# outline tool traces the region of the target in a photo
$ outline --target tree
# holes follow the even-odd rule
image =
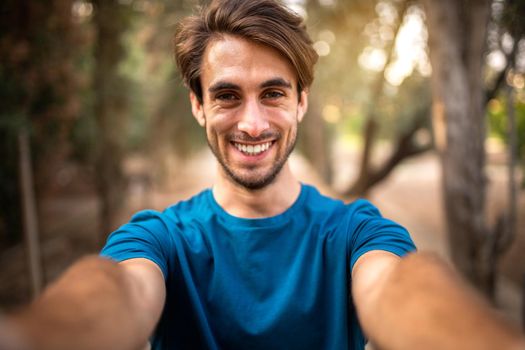
[[[33,234],[26,239],[30,270],[34,294],[38,292],[42,282],[42,268],[38,250],[38,238],[36,234],[37,210],[35,203],[52,187],[52,177],[61,162],[69,155],[70,147],[68,136],[74,117],[78,111],[78,97],[76,93],[80,84],[74,68],[74,62],[80,47],[77,43],[77,33],[71,14],[72,0],[35,1],[3,1],[0,10],[0,97],[2,104],[0,115],[0,135],[2,139],[0,154],[2,158],[0,196],[2,206],[0,214],[0,238],[7,232],[10,244],[20,239],[21,221],[20,206],[24,207],[24,229]]]
[[[119,73],[118,67],[125,54],[122,42],[122,34],[128,25],[129,13],[128,5],[122,4],[116,0],[98,0],[93,2],[95,6],[95,14],[94,21],[97,33],[95,41],[95,68],[93,74],[93,87],[95,95],[94,113],[97,123],[99,141],[96,145],[95,155],[96,161],[96,180],[100,203],[100,244],[102,245],[108,234],[116,228],[116,217],[123,200],[125,191],[125,181],[122,169],[126,137],[126,124],[127,106],[126,83]]]
[[[525,104],[517,100],[515,108],[513,103],[509,104],[513,91],[508,91],[513,89],[512,84],[507,83],[508,87],[505,98],[509,107],[507,113],[500,113],[504,110],[497,108],[501,101],[493,100],[498,97],[498,92],[501,92],[501,88],[505,81],[513,80],[513,77],[523,77],[523,71],[524,67],[519,68],[516,64],[519,53],[520,44],[525,36],[525,27],[523,24],[525,20],[525,2],[521,0],[498,0],[493,2],[499,10],[494,12],[493,19],[493,31],[494,35],[489,38],[489,44],[493,43],[491,49],[504,54],[506,63],[504,67],[495,78],[491,88],[487,90],[486,99],[488,103],[492,103],[493,109],[489,109],[489,120],[491,123],[491,131],[494,132],[506,142],[511,150],[509,156],[512,170],[514,161],[520,162],[514,157],[521,158],[521,167],[525,172]],[[511,140],[511,135],[516,132],[516,142],[514,151]],[[515,123],[511,123],[510,111],[515,109]],[[504,45],[503,43],[508,36],[512,40],[510,45]],[[510,124],[517,124],[513,126],[518,129],[513,131],[508,130]],[[521,187],[525,189],[525,177],[522,177]]]
[[[361,47],[360,37],[359,33],[374,12],[374,3],[366,0],[325,2],[314,0],[307,0],[304,9],[306,16],[307,26],[315,47],[320,44],[329,48],[329,52],[321,53],[316,68],[318,73],[310,92],[308,113],[299,128],[298,148],[310,162],[315,170],[327,184],[331,184],[333,175],[331,153],[334,139],[338,137],[337,129],[342,130],[341,122],[345,117],[341,111],[341,121],[334,121],[330,124],[326,122],[323,109],[329,104],[333,105],[343,111],[345,103],[352,103],[351,98],[354,88],[363,84],[359,68],[355,64],[348,64],[357,60]]]
[[[145,134],[145,150],[152,162],[153,168],[149,175],[154,175],[154,181],[157,185],[170,187],[174,185],[176,174],[181,168],[181,163],[206,145],[203,131],[191,115],[191,106],[188,99],[188,91],[183,85],[181,75],[177,70],[173,55],[173,36],[176,30],[176,24],[183,18],[191,13],[191,7],[187,1],[179,0],[175,1],[157,0],[156,5],[162,8],[162,11],[151,11],[143,16],[143,22],[142,29],[149,33],[144,41],[143,45],[149,57],[147,64],[149,75],[153,75],[158,78],[153,82],[144,82],[155,102],[148,114],[150,115],[148,128]]]
[[[298,145],[300,149],[304,154],[325,183],[329,184],[332,179],[332,172],[330,160],[330,141],[333,134],[324,121],[321,116],[321,107],[316,94],[310,94],[309,101],[308,114],[303,120],[299,127],[300,136],[298,138]]]
[[[420,146],[415,140],[415,136],[419,130],[424,128],[428,117],[427,108],[416,109],[410,119],[410,125],[406,127],[402,131],[398,133],[393,141],[394,148],[389,155],[379,166],[373,167],[371,163],[374,145],[377,139],[377,133],[379,125],[378,116],[378,105],[383,95],[385,80],[385,72],[394,57],[394,45],[406,12],[410,5],[410,1],[404,0],[398,3],[397,13],[400,15],[395,26],[395,35],[387,47],[388,57],[382,69],[376,76],[371,86],[371,96],[366,113],[366,119],[362,133],[363,145],[359,172],[358,176],[345,192],[345,195],[354,196],[363,196],[374,186],[386,178],[396,166],[406,159],[423,153],[433,148],[431,142]]]
[[[475,285],[491,296],[494,290],[494,277],[492,253],[494,246],[494,237],[485,220],[486,177],[484,173],[485,159],[484,143],[486,134],[484,85],[482,78],[487,29],[490,11],[490,1],[446,0],[438,1],[424,0],[429,32],[429,48],[432,67],[433,113],[435,136],[442,163],[442,183],[448,234],[452,258],[459,270]]]

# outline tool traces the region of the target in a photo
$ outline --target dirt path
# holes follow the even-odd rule
[[[439,183],[440,170],[436,156],[431,153],[402,164],[384,183],[377,186],[370,195],[370,199],[381,211],[383,215],[400,223],[410,231],[419,250],[433,250],[448,260],[443,216],[441,206]],[[44,217],[48,219],[42,223],[42,240],[45,272],[47,282],[53,279],[79,256],[89,253],[96,253],[97,205],[95,196],[69,196],[51,198],[43,203]],[[215,162],[210,152],[206,150],[199,153],[186,163],[176,165],[168,183],[162,188],[157,188],[139,176],[130,185],[130,194],[127,207],[122,214],[122,222],[126,222],[134,212],[142,208],[151,208],[160,210],[173,203],[190,197],[203,189],[212,185],[215,174]],[[21,246],[16,246],[0,254],[0,310],[7,309],[28,299],[28,286],[24,254]],[[523,228],[516,245],[506,257],[502,264],[504,275],[500,280],[498,285],[499,305],[508,317],[516,322],[520,321],[521,297],[519,289],[509,279],[519,280],[525,273],[524,259],[521,253],[525,247],[525,235]],[[304,159],[299,156],[292,156],[291,161],[292,169],[301,181],[315,185],[325,194],[335,196],[333,192],[318,178]],[[491,184],[489,195],[490,211],[494,212],[503,206],[504,178],[500,169],[489,169]],[[519,227],[525,227],[525,212],[521,211]],[[521,196],[521,208],[525,207],[525,196]],[[138,159],[139,164],[145,161]]]

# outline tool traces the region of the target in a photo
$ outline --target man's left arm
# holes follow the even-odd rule
[[[505,322],[499,314],[492,310],[485,300],[461,279],[459,275],[436,255],[425,253],[411,253],[403,259],[387,251],[373,250],[362,255],[355,263],[352,272],[352,294],[363,330],[374,346],[380,349],[404,350],[417,349],[525,349],[525,338],[519,331]]]

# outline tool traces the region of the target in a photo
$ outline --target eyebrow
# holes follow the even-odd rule
[[[290,83],[281,78],[276,78],[265,81],[261,85],[260,83],[260,88],[275,87],[282,87],[291,89],[292,87]]]
[[[221,81],[219,81],[208,88],[208,92],[211,94],[217,92],[221,90],[230,89],[235,90],[239,90],[241,89],[239,85],[227,82]]]
[[[223,81],[219,81],[214,84],[208,88],[208,92],[211,94],[215,93],[219,91],[228,89],[233,90],[241,90],[241,87],[239,85],[229,82]],[[291,89],[292,87],[290,83],[285,80],[281,78],[274,78],[266,81],[260,84],[259,88],[278,87],[282,87]]]

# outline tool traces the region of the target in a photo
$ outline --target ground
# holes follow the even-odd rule
[[[404,163],[395,170],[388,179],[374,188],[369,197],[379,208],[383,214],[405,226],[411,233],[419,249],[434,251],[448,259],[448,254],[440,194],[440,171],[437,156],[431,152]],[[97,200],[92,191],[69,184],[68,190],[60,191],[42,200],[41,208],[40,237],[42,247],[43,267],[47,282],[51,281],[79,256],[97,252]],[[132,213],[142,208],[161,209],[170,204],[189,197],[206,187],[211,186],[215,172],[214,159],[208,151],[204,151],[185,162],[174,162],[168,169],[162,186],[158,185],[148,174],[149,165],[143,157],[133,157],[128,160],[126,170],[132,175],[129,187],[129,197],[120,219],[122,223],[128,220]],[[522,288],[525,275],[525,225],[525,192],[520,194],[519,233],[512,247],[502,260],[499,268],[501,272],[498,281],[498,306],[508,318],[517,323],[521,322],[523,299]],[[31,295],[23,245],[19,244],[0,252],[0,310],[7,311],[28,300]],[[504,166],[498,162],[491,162],[487,172],[489,177],[488,206],[488,216],[491,221],[506,206],[506,175]],[[318,186],[326,195],[336,195],[333,190],[323,184],[305,160],[299,156],[292,156],[292,168],[302,181]],[[351,157],[336,165],[336,172],[341,173],[349,170],[344,166],[350,162],[357,164]],[[69,179],[79,178],[78,169],[69,169]],[[344,186],[344,181],[336,179],[336,187]]]

